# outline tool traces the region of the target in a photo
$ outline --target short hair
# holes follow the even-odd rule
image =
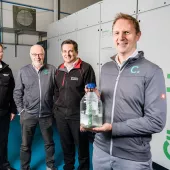
[[[74,49],[78,54],[78,44],[74,41],[70,39],[66,39],[68,40],[63,41],[61,45],[61,50],[64,44],[72,44],[74,48]]]
[[[112,25],[112,31],[113,29],[113,28],[116,23],[119,19],[124,19],[129,21],[132,22],[136,31],[136,34],[142,31],[140,31],[140,27],[139,23],[136,18],[135,18],[130,15],[122,13],[118,13],[115,18]]]
[[[3,50],[4,48],[2,44],[1,44],[0,43],[0,48],[1,46]]]
[[[43,54],[45,54],[45,51],[43,46],[38,44],[34,44],[36,45],[32,45],[30,49],[30,54],[31,56],[32,49],[37,46],[38,48],[39,46],[42,50]]]

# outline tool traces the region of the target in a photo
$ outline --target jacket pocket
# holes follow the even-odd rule
[[[144,144],[142,137],[121,137],[120,138],[116,138],[112,139],[114,140],[113,142],[115,147],[122,148],[123,150],[127,150],[137,152],[146,152],[147,149],[148,151],[148,144],[146,143]]]
[[[25,110],[22,110],[20,114],[20,123],[21,125],[24,119]]]
[[[9,85],[10,77],[8,76],[0,75],[0,86],[8,86]]]

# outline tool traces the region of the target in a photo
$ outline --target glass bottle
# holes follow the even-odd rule
[[[90,83],[85,87],[89,89],[89,92],[86,93],[80,102],[80,123],[82,127],[87,128],[99,127],[102,126],[103,122],[103,109],[101,100],[99,98],[93,90],[96,87],[94,83]]]

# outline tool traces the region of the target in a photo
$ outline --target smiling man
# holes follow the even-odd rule
[[[32,62],[32,64],[27,65],[21,68],[18,74],[14,91],[14,96],[15,102],[17,106],[18,111],[20,114],[20,119],[22,135],[22,142],[20,152],[21,170],[30,170],[31,152],[31,147],[35,131],[37,125],[39,125],[45,145],[47,170],[56,170],[55,166],[54,155],[55,149],[54,151],[53,132],[52,128],[53,118],[52,110],[53,106],[53,99],[55,87],[55,72],[56,70],[54,66],[48,64],[44,64],[44,50],[42,46],[38,45],[33,45],[30,50],[30,55]]]
[[[85,93],[84,88],[88,83],[95,83],[95,74],[93,69],[91,65],[81,60],[78,56],[78,45],[75,41],[71,40],[65,40],[61,45],[61,53],[63,57],[64,63],[60,65],[57,71],[56,76],[57,91],[55,96],[57,99],[54,105],[54,115],[56,120],[57,128],[59,133],[63,151],[64,155],[64,162],[65,164],[63,168],[65,170],[73,170],[75,161],[75,145],[78,145],[79,170],[89,170],[89,143],[88,139],[87,132],[80,132],[80,101],[82,97],[83,97]]]
[[[153,63],[144,58],[144,52],[136,50],[137,42],[140,39],[141,33],[138,21],[133,17],[129,15],[120,13],[116,17],[113,23],[113,38],[114,44],[117,50],[117,55],[112,57],[112,61],[103,65],[101,72],[101,97],[104,107],[104,123],[102,127],[90,129],[98,134],[95,135],[93,154],[93,170],[152,170],[152,163],[150,145],[152,134],[160,132],[164,128],[166,120],[166,98],[161,96],[166,94],[165,87],[165,82],[162,69]]]

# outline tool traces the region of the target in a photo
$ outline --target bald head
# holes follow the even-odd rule
[[[41,45],[36,44],[34,45],[30,48],[30,54],[34,52],[34,51],[41,50],[44,55],[44,52],[45,54],[44,49]]]
[[[37,45],[33,45],[30,49],[30,55],[32,62],[33,65],[38,69],[42,67],[44,60],[44,55],[45,53],[43,47],[41,45],[35,44]]]

